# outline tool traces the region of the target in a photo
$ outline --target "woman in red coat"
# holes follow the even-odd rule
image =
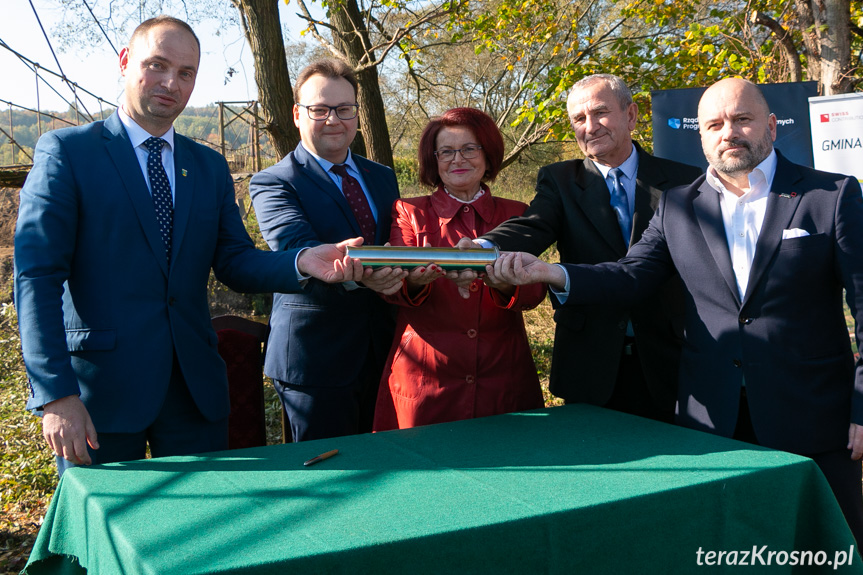
[[[379,388],[374,423],[376,431],[481,417],[543,407],[543,398],[520,311],[537,306],[545,296],[544,284],[517,287],[496,282],[494,278],[477,279],[470,285],[470,298],[464,299],[439,266],[431,264],[411,270],[400,292],[386,298],[399,306],[395,338]],[[419,144],[420,181],[437,189],[431,196],[399,200],[394,205],[390,243],[395,246],[428,247],[453,247],[461,237],[476,238],[511,217],[521,215],[527,207],[521,202],[493,197],[485,182],[494,180],[503,161],[504,141],[494,121],[486,114],[473,108],[455,108],[428,123]]]

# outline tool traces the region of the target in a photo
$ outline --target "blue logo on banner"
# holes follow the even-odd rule
[[[669,118],[667,124],[668,122],[668,126],[674,129],[680,129],[682,124],[681,120],[678,118]]]

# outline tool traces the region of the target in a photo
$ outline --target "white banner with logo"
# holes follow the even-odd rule
[[[814,167],[820,170],[853,176],[863,183],[863,94],[856,93],[809,98],[810,117],[814,162]]]

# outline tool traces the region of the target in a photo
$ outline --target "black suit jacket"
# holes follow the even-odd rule
[[[857,341],[863,341],[863,195],[856,179],[817,171],[791,163],[778,154],[778,163],[745,294],[740,297],[732,267],[717,192],[701,178],[688,186],[667,191],[641,242],[633,246],[624,260],[595,267],[566,265],[572,286],[566,305],[590,301],[626,301],[649,292],[678,271],[686,289],[686,343],[681,360],[678,424],[731,437],[737,420],[741,385],[745,382],[753,428],[760,445],[802,454],[814,454],[844,449],[850,422],[863,424],[863,362],[853,360],[842,304],[843,287],[856,324]]]
[[[628,321],[632,322],[646,382],[657,407],[664,411],[673,411],[676,397],[676,385],[683,325],[682,288],[677,277],[669,280],[665,288],[649,299],[631,307],[615,305],[588,305],[566,306],[555,311],[556,330],[550,381],[550,391],[568,402],[584,402],[596,405],[606,405],[615,386]],[[506,251],[525,251],[538,256],[556,241],[562,263],[593,264],[618,260],[627,253],[615,213],[611,207],[608,188],[599,170],[590,160],[571,160],[548,165],[539,171],[535,197],[523,216],[509,220],[483,237]],[[700,169],[649,155],[636,144],[638,166],[631,245],[636,243],[648,225],[663,191],[672,187],[690,183],[701,174]]]

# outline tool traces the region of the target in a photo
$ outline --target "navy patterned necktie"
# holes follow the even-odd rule
[[[147,168],[157,221],[165,247],[166,258],[169,265],[171,253],[173,218],[173,205],[171,189],[162,161],[162,150],[167,141],[156,137],[151,137],[143,143],[148,150]]]
[[[330,170],[340,176],[342,181],[342,191],[359,225],[366,245],[373,244],[375,239],[376,224],[368,201],[358,180],[348,173],[346,165],[342,164],[334,164]]]
[[[614,168],[609,171],[609,175],[612,179],[611,198],[611,205],[617,215],[619,225],[626,245],[629,246],[632,230],[632,217],[630,213],[628,198],[621,181],[621,177],[624,173],[618,168]]]

